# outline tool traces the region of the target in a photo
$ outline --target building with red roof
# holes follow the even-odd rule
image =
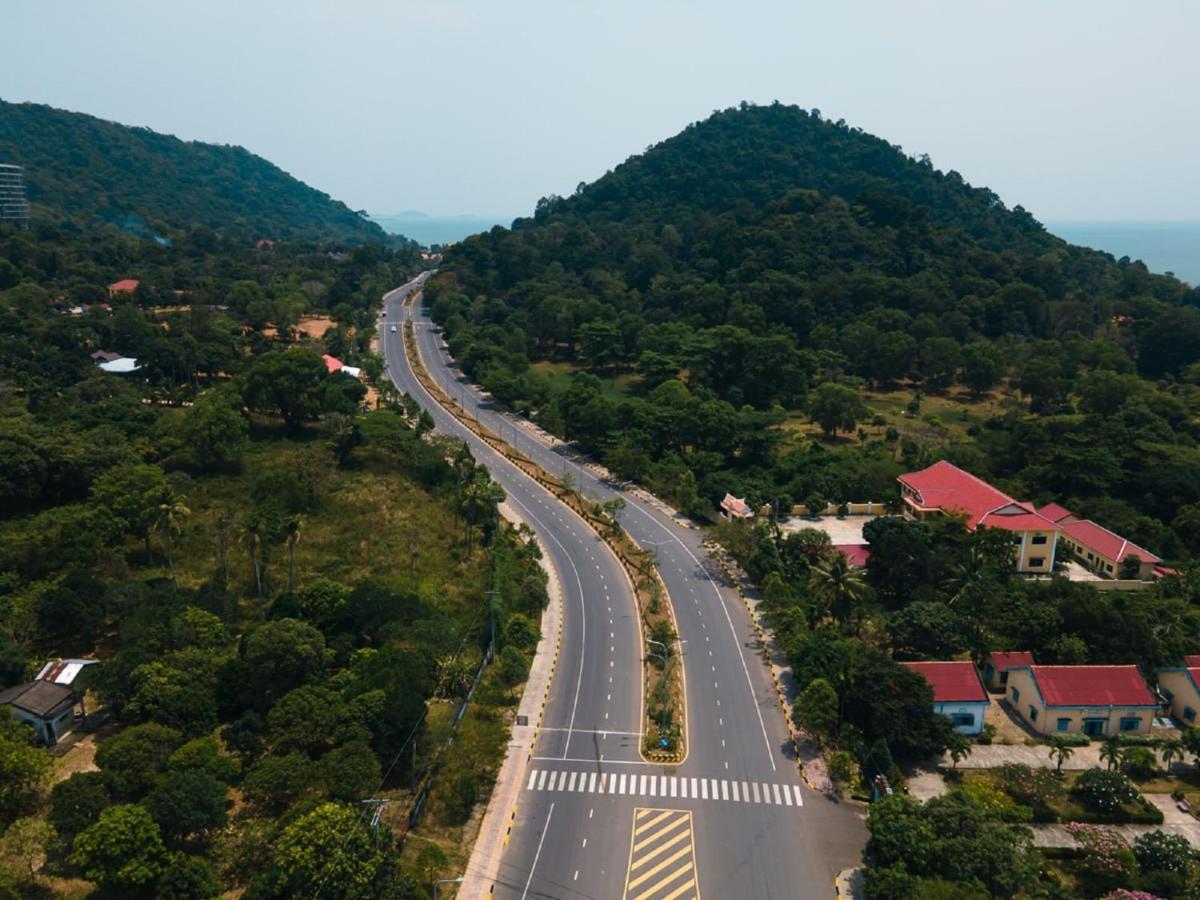
[[[753,517],[753,512],[743,498],[736,497],[729,493],[727,493],[719,506],[727,518],[734,519],[748,519]]]
[[[1004,692],[1007,686],[1008,674],[1011,669],[1034,665],[1035,661],[1032,654],[1027,651],[991,651],[984,660],[982,670],[983,678],[989,689]]]
[[[950,718],[956,730],[962,734],[973,735],[981,733],[989,699],[973,663],[968,660],[958,661],[904,662],[904,666],[923,676],[934,690],[934,711]]]
[[[1060,544],[1066,552],[1073,554],[1087,568],[1106,578],[1120,578],[1123,568],[1132,556],[1138,559],[1138,569],[1136,577],[1140,580],[1151,580],[1162,576],[1167,571],[1160,568],[1162,560],[1154,554],[1090,520],[1081,518],[1059,504],[1049,504],[1039,509],[1040,513],[1054,520],[1060,531]]]
[[[926,520],[936,515],[955,515],[964,517],[968,529],[972,531],[982,527],[996,528],[1011,532],[1018,572],[1033,574],[1048,574],[1053,571],[1059,526],[1036,510],[1032,504],[1018,501],[974,475],[961,469],[944,459],[920,471],[899,476],[902,498],[908,514],[920,520]]]
[[[842,554],[852,568],[865,568],[870,557],[870,552],[869,545],[864,543],[859,543],[855,544],[834,544],[833,548]]]
[[[1032,665],[1009,670],[1007,700],[1029,727],[1040,734],[1063,733],[1082,733],[1099,738],[1121,733],[1148,733],[1159,708],[1158,702],[1135,665],[1038,666]]]
[[[342,369],[344,365],[343,362],[329,354],[323,354],[322,358],[326,365],[328,373],[333,373]]]
[[[1172,715],[1186,726],[1195,726],[1200,708],[1200,656],[1191,655],[1184,658],[1185,662],[1184,667],[1172,667],[1156,669],[1156,676],[1159,692],[1168,704]]]
[[[108,291],[110,298],[114,297],[118,294],[129,294],[135,292],[141,283],[136,279],[123,279],[113,283],[108,286]]]

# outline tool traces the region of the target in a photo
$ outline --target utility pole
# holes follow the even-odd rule
[[[368,805],[373,807],[372,815],[369,826],[373,829],[377,829],[379,825],[382,813],[383,807],[392,802],[390,799],[370,798],[365,800],[361,801],[364,805]]]

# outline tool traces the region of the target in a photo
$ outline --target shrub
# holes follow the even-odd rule
[[[1009,795],[996,785],[986,780],[978,778],[969,778],[964,781],[959,789],[973,800],[981,808],[1007,822],[1030,822],[1033,817],[1033,811],[1029,807],[1018,805]]]
[[[1120,771],[1132,778],[1145,779],[1152,777],[1157,769],[1157,756],[1153,750],[1145,746],[1130,746],[1125,749],[1121,758]]]
[[[1133,875],[1135,867],[1135,857],[1124,838],[1116,832],[1077,822],[1066,824],[1066,829],[1080,844],[1084,851],[1084,868],[1088,875],[1101,890],[1114,888],[1125,882]]]
[[[1163,871],[1186,873],[1195,855],[1187,840],[1179,835],[1166,833],[1159,830],[1139,835],[1133,844],[1133,852],[1139,865],[1144,872]]]
[[[1063,790],[1062,784],[1056,775],[1050,770],[1042,767],[1034,768],[1027,765],[1015,763],[1007,763],[995,770],[995,776],[1001,789],[1019,803],[1033,808],[1036,820],[1044,820],[1054,817],[1049,810],[1054,801],[1061,797]]]
[[[1088,746],[1090,742],[1088,735],[1081,733],[1068,733],[1056,733],[1053,737],[1055,742],[1065,746],[1074,747]]]
[[[1081,774],[1074,785],[1073,792],[1088,806],[1095,810],[1106,813],[1116,813],[1121,811],[1124,805],[1134,803],[1140,799],[1140,794],[1127,776],[1122,773],[1093,768],[1087,770]]]
[[[76,772],[69,778],[55,785],[50,794],[50,808],[48,819],[60,835],[74,835],[85,829],[94,822],[102,811],[110,805],[111,801],[106,785],[106,778],[102,772]]]

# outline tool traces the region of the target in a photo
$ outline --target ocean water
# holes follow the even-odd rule
[[[498,224],[508,228],[513,218],[470,216],[436,216],[420,213],[404,212],[406,213],[373,215],[370,218],[389,232],[403,235],[424,245],[445,244],[457,242],[468,236],[489,230]]]
[[[1200,285],[1200,222],[1094,222],[1075,221],[1046,223],[1047,230],[1071,243],[1089,247],[1111,253],[1118,259],[1124,256],[1143,261],[1152,272],[1161,273],[1171,272],[1178,278],[1192,285]]]

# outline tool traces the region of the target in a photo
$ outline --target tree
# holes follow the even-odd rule
[[[14,718],[10,707],[0,707],[0,825],[11,821],[29,808],[40,794],[51,765],[51,759],[45,752],[33,746],[31,729]]]
[[[1121,735],[1113,735],[1104,741],[1099,750],[1099,757],[1102,762],[1106,763],[1108,771],[1114,770],[1121,764],[1125,745],[1120,736]]]
[[[433,884],[450,863],[444,851],[436,844],[429,842],[424,845],[418,853],[416,863],[416,867],[424,882],[432,887]]]
[[[901,658],[949,659],[961,653],[968,647],[966,631],[962,619],[956,610],[939,601],[917,601],[908,604],[888,617],[888,630],[891,635],[894,652]]]
[[[306,623],[294,619],[286,618],[264,623],[243,638],[242,657],[247,666],[250,679],[255,686],[261,709],[269,708],[273,701],[291,689],[320,678],[324,671],[324,638],[319,631]]]
[[[1140,795],[1128,777],[1119,772],[1090,768],[1080,774],[1072,789],[1083,801],[1096,810],[1106,813],[1115,813],[1125,804],[1135,802]]]
[[[352,741],[332,750],[323,756],[319,762],[320,777],[328,793],[333,799],[355,804],[366,798],[379,787],[382,777],[382,772],[378,758],[365,741]]]
[[[384,860],[364,822],[354,811],[333,803],[325,803],[287,825],[273,847],[274,862],[280,876],[282,893],[287,896],[300,896],[321,900],[328,898],[366,897],[372,894],[371,886]]]
[[[163,505],[172,502],[171,492],[164,472],[159,466],[139,463],[115,466],[98,477],[92,486],[91,498],[94,505],[107,511],[121,526],[125,533],[131,533],[145,540],[146,557],[150,557],[150,532],[160,515]]]
[[[962,355],[963,365],[961,376],[963,382],[975,397],[980,397],[997,384],[1007,369],[1007,363],[1001,351],[992,344],[985,342],[975,342],[964,347]]]
[[[165,555],[168,565],[173,585],[177,586],[177,582],[173,554],[174,539],[182,532],[184,522],[191,515],[191,511],[184,503],[184,498],[171,497],[159,505],[153,528],[160,536],[163,542]]]
[[[501,681],[510,691],[524,680],[529,669],[530,662],[528,656],[515,646],[510,644],[504,647],[499,656],[499,666],[498,673]]]
[[[168,761],[168,768],[172,771],[201,771],[224,785],[233,784],[240,773],[241,766],[237,758],[223,753],[217,738],[211,735],[206,735],[192,739],[184,744],[171,755]]]
[[[175,853],[170,856],[164,871],[156,886],[156,895],[159,900],[207,900],[220,896],[221,887],[210,863],[203,858],[183,853]]]
[[[793,710],[793,717],[797,725],[823,744],[837,738],[839,722],[839,698],[831,684],[825,678],[816,678],[800,693]]]
[[[51,824],[43,819],[35,817],[24,817],[10,823],[0,839],[0,858],[4,862],[3,869],[20,871],[18,879],[31,888],[36,883],[37,873],[45,861],[47,844],[55,837],[55,831]]]
[[[824,602],[829,614],[844,628],[851,618],[857,611],[857,606],[865,594],[866,586],[861,577],[853,570],[844,554],[838,552],[833,554],[826,560],[813,566],[810,572],[810,579],[813,590]]]
[[[952,768],[957,769],[957,765],[971,754],[971,742],[963,735],[955,731],[949,738],[947,749],[952,761]]]
[[[282,811],[301,797],[307,794],[316,786],[318,775],[314,763],[305,754],[295,751],[287,754],[268,756],[258,761],[247,771],[241,786],[244,795],[255,804],[268,811]]]
[[[101,811],[110,805],[111,799],[107,789],[105,775],[99,771],[75,772],[67,779],[56,784],[50,792],[50,810],[47,818],[61,836],[72,836],[83,830],[97,819]]]
[[[1058,735],[1052,735],[1049,741],[1049,754],[1052,760],[1056,761],[1056,773],[1061,774],[1062,764],[1074,754],[1074,748]]]
[[[324,384],[328,373],[325,363],[316,352],[301,347],[290,350],[265,354],[257,357],[244,378],[242,392],[247,404],[253,408],[273,411],[279,414],[290,431],[301,427],[303,423],[317,418],[323,410],[326,399]]]
[[[151,790],[143,803],[154,819],[168,843],[178,844],[195,835],[202,836],[224,825],[227,820],[226,786],[206,773],[195,770],[169,771],[163,780]]]
[[[811,403],[810,412],[811,419],[818,424],[826,435],[836,436],[838,430],[847,431],[852,430],[858,422],[863,421],[867,415],[867,410],[858,392],[851,388],[834,382],[826,382],[818,387]]]
[[[139,806],[126,804],[105,808],[96,822],[77,835],[71,861],[83,871],[85,877],[107,890],[132,893],[136,895],[149,893],[164,870],[167,854],[157,826],[147,811]]]
[[[1178,739],[1165,739],[1159,747],[1159,752],[1164,764],[1166,774],[1170,776],[1172,766],[1174,762],[1181,761],[1186,758],[1187,751],[1182,741]]]
[[[156,784],[165,770],[169,756],[182,744],[182,734],[176,729],[156,723],[147,723],[130,727],[101,742],[97,750],[95,759],[113,796],[119,799],[134,799],[147,791]]]
[[[212,389],[200,393],[193,404],[183,415],[178,428],[181,442],[195,462],[196,467],[203,471],[217,471],[234,465],[239,461],[248,439],[248,424],[240,409],[241,398],[231,391]]]

